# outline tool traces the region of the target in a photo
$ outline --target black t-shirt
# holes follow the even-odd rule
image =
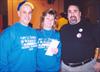
[[[88,59],[92,57],[94,57],[95,53],[95,48],[97,47],[96,38],[98,36],[94,36],[96,35],[95,33],[94,26],[91,24],[87,22],[83,21],[79,23],[80,24],[72,25],[68,24],[68,25],[63,26],[60,32],[61,36],[62,44],[62,60],[63,60],[65,64],[70,62],[71,63],[82,62],[84,60]]]

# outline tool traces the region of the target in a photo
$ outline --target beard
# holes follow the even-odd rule
[[[69,22],[72,26],[73,25],[77,24],[77,20],[76,16],[71,16]]]

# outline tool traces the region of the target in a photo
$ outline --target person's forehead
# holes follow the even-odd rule
[[[47,13],[46,16],[53,17],[54,17],[54,15]]]
[[[74,5],[70,5],[68,8],[68,10],[79,10],[78,6]]]
[[[21,7],[25,5],[29,5],[32,9],[33,10],[34,9],[34,5],[32,3],[25,1],[21,2],[20,2],[17,8],[17,10],[20,10]]]
[[[25,10],[29,9],[32,10],[32,9],[29,5],[26,5],[22,6],[20,10],[22,10],[27,9]]]

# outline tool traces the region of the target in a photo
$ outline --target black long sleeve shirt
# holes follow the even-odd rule
[[[66,65],[66,63],[73,63],[82,62],[84,60],[88,59],[92,57],[94,57],[95,53],[95,49],[97,46],[98,38],[96,37],[99,37],[95,35],[97,35],[95,31],[97,30],[94,30],[94,26],[88,22],[84,21],[81,21],[79,24],[73,25],[68,24],[68,25],[63,26],[60,32],[61,36],[62,44],[62,59]]]

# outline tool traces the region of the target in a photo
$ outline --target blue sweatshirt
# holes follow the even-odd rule
[[[61,52],[61,41],[59,44],[57,48],[58,48],[58,53],[56,54],[51,55],[53,56],[46,55],[46,50],[47,52],[48,47],[50,44],[50,43],[53,39],[56,40],[60,41],[60,36],[58,32],[54,30],[38,30],[38,43],[37,58],[37,72],[58,72],[60,70],[60,66]]]
[[[29,27],[27,27],[17,22],[18,23],[16,23],[12,26],[8,28],[5,30],[4,31],[1,35],[0,38],[0,72],[35,72],[36,68],[36,59],[37,43],[37,35],[36,30]]]

